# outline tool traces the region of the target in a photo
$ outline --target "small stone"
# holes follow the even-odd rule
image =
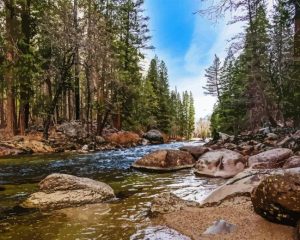
[[[225,234],[230,233],[236,230],[236,225],[229,223],[224,220],[217,220],[219,221],[215,221],[212,226],[211,226],[202,234],[207,235]]]

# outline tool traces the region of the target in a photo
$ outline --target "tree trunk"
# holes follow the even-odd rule
[[[75,40],[75,50],[74,65],[75,83],[75,90],[74,88],[75,96],[75,119],[78,120],[80,119],[80,82],[79,75],[80,71],[79,64],[79,48],[77,32],[78,32],[78,1],[76,0],[74,0],[74,24],[76,33]]]
[[[20,115],[20,120],[19,124],[20,128],[20,135],[24,135],[25,134],[25,130],[28,126],[30,105],[29,104],[31,88],[30,79],[31,76],[26,73],[21,76],[22,80],[20,82],[20,107],[19,111]],[[22,2],[21,21],[22,36],[23,40],[20,45],[20,49],[23,55],[25,56],[30,54],[31,27],[31,17],[30,12],[31,0],[27,0]],[[25,64],[32,64],[29,62],[25,62]]]
[[[86,81],[86,118],[87,130],[88,136],[90,133],[90,124],[89,124],[91,112],[91,92],[90,88],[91,80],[91,71],[92,65],[91,52],[92,50],[89,45],[88,50],[88,52],[87,61],[85,65]],[[88,27],[87,34],[88,44],[90,44],[91,34],[91,10],[92,5],[91,0],[89,0],[88,5]]]
[[[16,46],[15,47],[16,40],[17,26],[16,11],[15,0],[10,0],[5,2],[6,20],[6,60],[7,64],[4,75],[4,79],[7,85],[7,95],[6,118],[6,133],[10,136],[14,136],[16,133],[16,115],[15,108],[14,77],[14,67],[16,56],[15,50]]]
[[[295,28],[294,45],[294,54],[295,60],[299,65],[300,59],[300,4],[299,0],[295,0]]]

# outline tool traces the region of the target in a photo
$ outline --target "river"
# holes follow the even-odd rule
[[[89,240],[93,239],[114,240],[128,239],[133,240],[147,239],[151,240],[158,239],[189,239],[173,231],[162,226],[152,226],[148,214],[152,199],[157,195],[163,192],[170,191],[184,199],[198,201],[202,199],[211,191],[221,184],[223,180],[196,177],[191,170],[184,170],[168,173],[145,173],[131,169],[130,165],[137,159],[157,149],[176,149],[187,143],[170,143],[170,144],[146,146],[119,150],[100,152],[83,155],[60,154],[25,156],[7,159],[0,159],[0,186],[4,187],[0,193],[0,239],[25,240],[50,240],[54,239],[73,240]],[[38,182],[50,173],[66,173],[78,176],[87,177],[107,183],[113,188],[117,196],[117,200],[102,204],[91,205],[48,212],[30,211],[17,207],[29,194],[38,190]]]

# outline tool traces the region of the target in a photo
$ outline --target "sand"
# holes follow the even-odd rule
[[[166,225],[195,240],[272,240],[293,240],[294,228],[292,227],[282,225],[269,222],[253,212],[251,201],[246,197],[239,197],[225,202],[218,206],[201,208],[197,207],[187,207],[180,211],[166,214],[160,217],[159,222]],[[202,233],[216,221],[222,219],[229,223],[236,225],[236,230],[231,233],[212,235],[203,235]]]

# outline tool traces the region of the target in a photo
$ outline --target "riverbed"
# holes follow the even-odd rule
[[[147,146],[79,155],[63,154],[27,156],[7,159],[0,159],[0,186],[4,187],[4,190],[0,188],[0,239],[25,240],[50,240],[54,239],[75,240],[88,240],[92,239],[113,240],[129,239],[134,240],[147,239],[151,240],[158,239],[176,239],[184,240],[189,239],[176,232],[161,226],[152,226],[148,213],[153,198],[160,193],[171,191],[181,198],[188,200],[199,201],[224,181],[222,180],[195,176],[191,169],[168,173],[144,173],[130,168],[131,164],[137,159],[153,151],[160,149],[176,149],[188,143],[177,143]],[[107,183],[114,189],[117,199],[106,203],[66,209],[48,212],[30,211],[17,207],[28,195],[38,190],[38,182],[51,173],[65,173],[83,177],[87,177]]]

